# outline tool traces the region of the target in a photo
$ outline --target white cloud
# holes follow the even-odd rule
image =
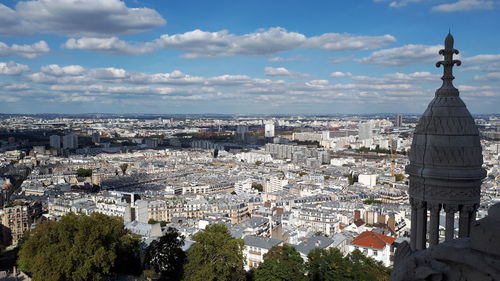
[[[407,74],[397,72],[399,73],[393,73],[385,74],[381,77],[365,76],[352,76],[352,80],[358,82],[376,84],[390,84],[411,83],[421,83],[425,81],[439,81],[441,75],[432,74],[429,72],[416,72]]]
[[[474,76],[474,80],[479,81],[500,81],[500,72],[492,72],[485,75],[478,75]]]
[[[99,51],[100,52],[118,55],[136,55],[141,54],[150,53],[154,51],[159,48],[156,43],[150,42],[148,43],[130,44],[115,37],[105,38],[99,38],[86,37],[77,39],[72,38],[68,40],[61,46],[68,49],[79,50]]]
[[[412,63],[427,62],[437,61],[442,59],[438,53],[442,46],[438,45],[431,46],[427,45],[416,45],[410,44],[404,46],[376,51],[371,54],[367,57],[363,58],[358,61],[365,63],[381,65],[396,66],[412,64]]]
[[[10,84],[2,86],[2,89],[8,91],[14,92],[30,90],[31,88],[31,86],[27,84],[23,83],[25,84]]]
[[[100,80],[111,80],[128,78],[131,75],[125,70],[112,67],[107,67],[109,68],[97,68],[89,70],[88,73],[90,77]]]
[[[471,11],[469,10],[490,10],[494,8],[494,3],[493,1],[481,0],[458,0],[457,2],[446,4],[441,4],[433,7],[432,9],[433,11],[444,12]]]
[[[23,73],[23,72],[30,71],[30,69],[27,65],[19,64],[11,61],[9,62],[0,62],[0,75],[19,75]]]
[[[123,1],[117,0],[35,0],[31,1],[22,1],[17,3],[15,9],[11,9],[0,3],[0,13],[7,15],[0,22],[0,34],[13,35],[32,34],[36,33],[68,35],[73,36],[99,36],[137,33],[146,31],[156,27],[165,25],[166,21],[154,10],[147,8],[128,8]]]
[[[278,68],[270,67],[265,67],[264,72],[265,75],[268,76],[292,76],[292,74],[290,71],[283,67],[276,67]]]
[[[396,41],[392,35],[374,36],[356,36],[346,33],[342,34],[334,33],[325,33],[325,34],[318,36],[308,38],[305,44],[305,47],[314,48],[318,48],[323,50],[332,51],[361,50],[367,50],[379,48],[394,42]]]
[[[288,62],[303,61],[307,61],[307,59],[300,57],[290,57],[286,58],[280,57],[273,57],[268,59],[269,62]]]
[[[228,74],[208,77],[192,76],[177,70],[167,73],[151,73],[131,72],[125,69],[110,67],[87,69],[74,65],[67,66],[45,65],[40,72],[24,76],[32,82],[31,89],[22,90],[23,85],[13,86],[11,92],[15,94],[28,90],[30,98],[39,98],[45,102],[86,102],[111,104],[128,102],[137,105],[145,103],[156,103],[180,101],[188,102],[199,101],[237,100],[241,103],[255,103],[272,101],[281,105],[296,103],[316,103],[321,104],[333,102],[344,102],[374,103],[389,102],[397,104],[412,101],[423,101],[433,93],[426,88],[427,82],[434,80],[439,81],[439,76],[428,72],[394,73],[371,77],[342,74],[351,79],[351,83],[333,83],[325,79],[318,79],[306,81],[291,80],[291,81],[255,78],[245,75]],[[496,93],[497,89],[481,88],[481,95],[487,96]],[[463,88],[470,96],[479,95],[479,91],[469,88]],[[273,68],[274,73],[294,73],[287,69]],[[4,89],[5,95],[10,92]],[[20,88],[16,93],[15,87]]]
[[[341,77],[352,76],[352,73],[348,72],[343,72],[335,71],[337,72],[333,72],[328,76],[336,78],[338,77]]]
[[[425,1],[426,0],[401,0],[397,1],[391,1],[389,4],[390,7],[395,8],[403,7],[408,5],[409,4],[413,3],[417,3]]]
[[[81,66],[77,65],[71,65],[62,67],[58,65],[54,64],[50,64],[52,65],[41,66],[41,71],[46,74],[54,76],[75,76],[83,74],[85,72],[85,68]]]
[[[290,32],[280,27],[273,28],[264,29],[251,33],[240,35],[231,34],[226,30],[214,32],[203,31],[198,29],[180,34],[169,35],[165,34],[150,42],[140,43],[130,43],[114,37],[108,38],[97,38],[85,37],[76,39],[72,38],[66,41],[62,46],[69,49],[88,50],[120,55],[127,54],[141,54],[150,53],[159,49],[177,49],[183,52],[182,58],[236,56],[240,55],[251,56],[259,56],[270,55],[283,51],[299,48],[312,48],[333,51],[364,50],[375,49],[396,42],[392,35],[374,36],[357,36],[349,34],[327,33],[309,38],[302,34],[295,32]]]
[[[265,67],[264,72],[265,75],[268,76],[279,76],[298,77],[308,77],[309,75],[303,73],[293,72],[283,67]]]
[[[18,56],[32,59],[49,53],[50,49],[48,45],[45,41],[40,41],[30,45],[22,45],[12,44],[10,47],[4,43],[0,41],[0,56],[4,57],[7,56]]]

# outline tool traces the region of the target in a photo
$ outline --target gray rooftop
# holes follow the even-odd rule
[[[272,238],[268,238],[256,236],[247,236],[244,238],[244,242],[246,246],[258,247],[259,248],[268,249],[268,250],[275,246],[276,246],[283,242],[282,240]]]

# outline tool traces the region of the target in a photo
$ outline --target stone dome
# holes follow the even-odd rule
[[[410,197],[428,202],[443,203],[457,202],[464,203],[479,203],[481,180],[486,176],[486,172],[482,167],[483,159],[478,128],[475,124],[474,120],[459,95],[459,91],[452,84],[453,79],[452,70],[453,66],[462,64],[459,60],[453,60],[453,55],[459,52],[453,48],[454,39],[449,33],[445,40],[445,49],[438,52],[446,58],[437,63],[437,67],[444,65],[443,85],[436,92],[434,97],[423,114],[414,132],[412,145],[409,154],[410,164],[406,166],[406,171],[410,176]]]

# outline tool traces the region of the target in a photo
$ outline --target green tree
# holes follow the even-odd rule
[[[379,281],[388,281],[390,278],[390,270],[382,264],[382,263],[364,255],[361,251],[355,250],[346,257],[353,265],[353,266],[356,277],[354,280]]]
[[[122,171],[123,175],[127,174],[126,173],[126,171],[128,167],[128,163],[122,163],[121,165],[120,163],[120,168]]]
[[[259,183],[252,183],[252,189],[255,189],[260,192],[263,192],[263,185]]]
[[[175,228],[169,227],[163,236],[159,239],[152,242],[146,250],[144,259],[146,264],[151,266],[161,276],[161,280],[181,280],[183,275],[183,267],[186,262],[186,255],[182,248],[184,244],[184,238]]]
[[[28,234],[26,240],[22,243],[17,262],[19,269],[31,275],[34,281],[40,280],[47,281],[100,280],[105,276],[115,273],[129,262],[135,258],[122,256],[118,259],[118,255],[130,255],[137,256],[139,242],[135,237],[128,235],[124,229],[122,219],[95,213],[89,216],[70,213],[57,222],[43,222],[32,232]]]
[[[286,245],[282,246],[276,246],[270,249],[269,252],[264,255],[264,262],[256,269],[254,280],[257,281],[299,281],[306,280],[303,260],[298,252],[291,246]]]
[[[257,161],[256,160],[255,165],[260,166],[262,163],[262,161]]]
[[[80,177],[90,177],[92,174],[92,169],[79,168],[76,172],[77,172],[77,176]]]
[[[244,244],[243,240],[233,238],[225,225],[217,224],[207,226],[205,230],[196,234],[192,237],[197,243],[192,246],[187,253],[188,262],[184,268],[184,280],[189,281],[245,281],[245,272],[243,268],[244,259],[242,251]]]
[[[308,262],[306,263],[306,267],[308,274],[308,279],[311,281],[332,281],[355,280],[352,265],[348,260],[344,258],[341,252],[337,248],[332,248],[327,250],[318,248],[311,251],[308,255]]]
[[[357,250],[354,251],[346,257],[336,248],[332,248],[330,249],[315,249],[310,252],[308,256],[308,262],[306,263],[306,267],[309,281],[346,281],[351,280],[356,281],[360,280],[369,281],[389,281],[389,271],[383,264],[371,258],[367,257]]]
[[[404,174],[396,174],[395,176],[395,180],[398,181],[403,181],[405,178]]]

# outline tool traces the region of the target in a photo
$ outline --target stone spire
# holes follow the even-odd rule
[[[453,71],[453,65],[461,66],[461,60],[454,60],[453,57],[454,54],[459,54],[458,50],[454,49],[454,37],[449,32],[445,40],[445,48],[440,50],[439,54],[444,56],[444,60],[440,61],[436,63],[436,67],[443,65],[444,69],[443,75],[441,79],[443,80],[443,84],[440,89],[436,90],[436,95],[443,96],[458,96],[459,92],[453,85],[452,81],[454,80]]]
[[[475,220],[475,211],[479,205],[481,181],[487,174],[482,167],[483,160],[479,132],[474,120],[459,96],[459,91],[453,85],[453,66],[462,64],[459,60],[454,60],[452,55],[460,53],[453,47],[454,41],[452,34],[448,34],[445,40],[445,48],[438,52],[445,58],[436,64],[437,68],[443,64],[444,70],[442,87],[436,90],[436,95],[420,119],[415,129],[411,149],[409,153],[410,164],[406,166],[406,171],[409,175],[409,194],[412,207],[411,226],[411,250],[421,250],[439,243],[439,215],[443,209],[446,213],[446,241],[454,238],[455,213],[460,212],[459,227],[459,237],[469,237],[471,223]],[[430,212],[429,221],[429,229],[427,229],[428,211]]]

